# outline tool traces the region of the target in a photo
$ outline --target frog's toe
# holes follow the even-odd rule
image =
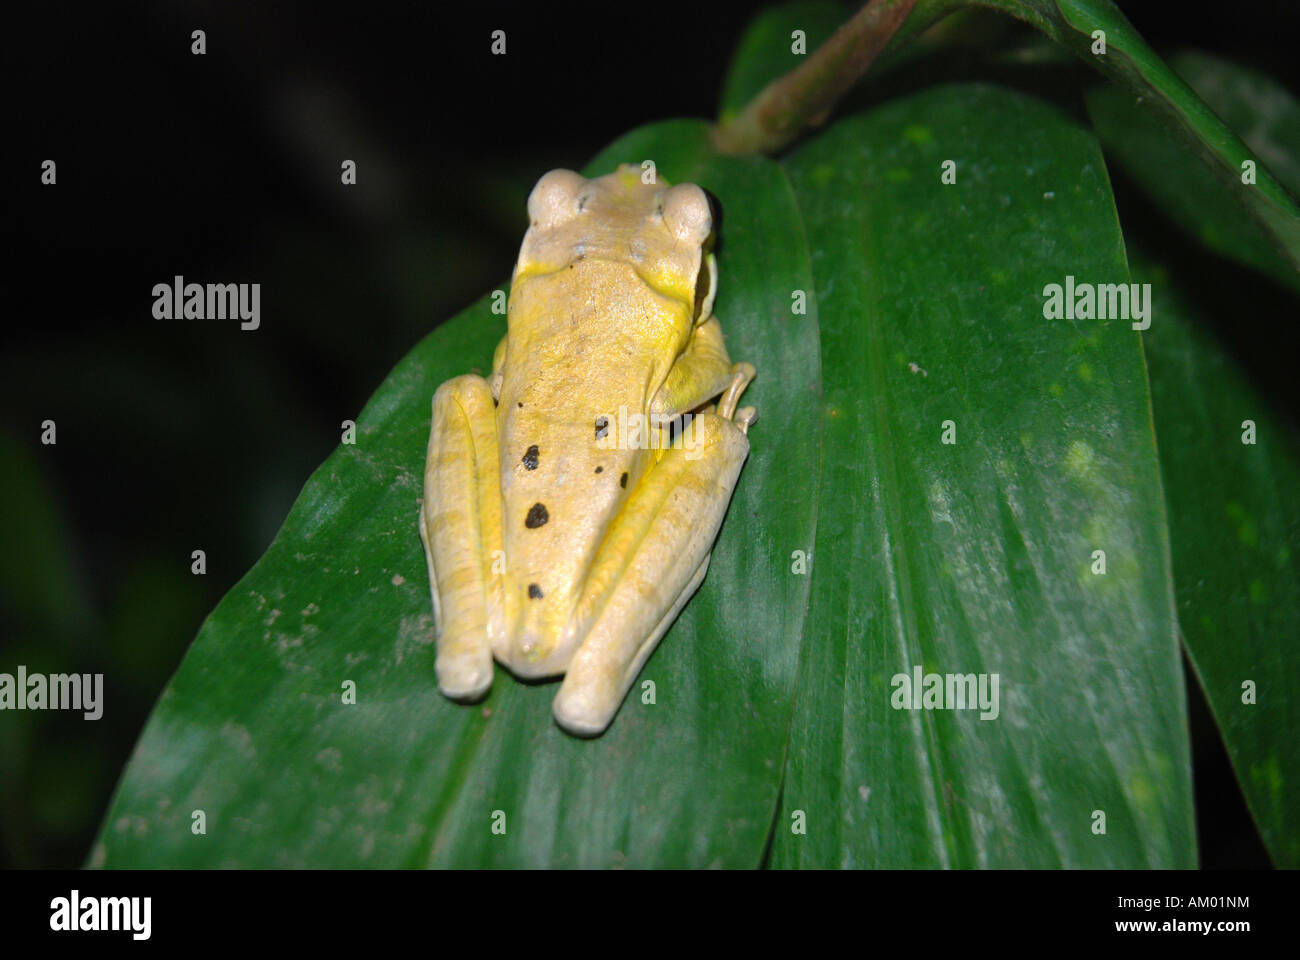
[[[441,656],[437,659],[436,670],[440,692],[446,697],[460,701],[475,701],[484,696],[491,687],[493,679],[493,666],[490,653],[485,659],[480,655]]]
[[[564,730],[574,735],[584,737],[596,737],[603,733],[611,723],[621,699],[615,703],[612,710],[608,704],[595,703],[580,691],[562,689],[553,702],[553,714],[556,720]]]
[[[738,409],[735,414],[733,421],[740,429],[742,432],[747,433],[749,428],[758,420],[758,413],[756,408],[752,406],[746,406]]]

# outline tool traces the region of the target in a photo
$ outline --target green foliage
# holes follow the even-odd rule
[[[704,583],[641,675],[657,692],[648,705],[636,685],[608,734],[592,742],[564,736],[548,714],[554,684],[521,684],[499,669],[490,698],[473,708],[447,702],[435,690],[429,589],[415,524],[432,392],[443,379],[487,365],[504,325],[483,300],[435,330],[391,372],[358,419],[357,444],[340,447],[311,477],[270,549],[212,612],[148,722],[89,859],[97,866],[1195,866],[1196,860],[1180,630],[1270,850],[1279,864],[1300,862],[1300,826],[1283,801],[1295,781],[1296,589],[1298,446],[1286,420],[1228,358],[1155,256],[1142,253],[1134,279],[1154,283],[1153,327],[1141,335],[1124,319],[1045,319],[1043,287],[1065,281],[1127,284],[1131,278],[1102,143],[1201,241],[1289,284],[1294,280],[1296,205],[1266,166],[1288,175],[1296,161],[1285,122],[1256,129],[1246,75],[1226,64],[1188,68],[1251,146],[1248,150],[1107,3],[995,3],[1086,58],[1092,28],[1108,30],[1107,71],[1124,89],[1088,97],[1101,142],[1080,109],[1003,87],[969,83],[929,89],[837,120],[779,160],[716,156],[703,123],[679,120],[641,128],[616,141],[589,165],[588,175],[651,158],[668,180],[700,182],[721,204],[719,313],[733,357],[755,363],[753,446]],[[807,17],[810,47],[830,27],[833,4],[800,4],[764,15],[739,46],[723,96],[724,115],[763,87],[792,21]],[[998,718],[967,710],[898,710],[895,676],[923,673],[998,675]],[[1142,171],[1144,153],[1173,145],[1167,182],[1191,184],[1185,200]],[[922,1],[907,38],[953,6]],[[1231,172],[1257,154],[1261,176],[1253,193]],[[1240,420],[1258,422],[1258,446],[1240,444]],[[1240,704],[1244,679],[1258,681],[1258,703]],[[794,572],[796,551],[811,555],[811,575]],[[191,832],[193,811],[205,812],[207,834]]]

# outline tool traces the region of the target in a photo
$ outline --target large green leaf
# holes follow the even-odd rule
[[[1135,280],[1152,283],[1160,310],[1146,338],[1161,462],[1170,511],[1180,630],[1256,823],[1276,864],[1300,867],[1300,807],[1293,801],[1300,771],[1295,735],[1300,723],[1300,557],[1300,438],[1294,425],[1267,400],[1211,330],[1236,323],[1240,298],[1217,295],[1184,269],[1171,273],[1159,256],[1134,257]],[[1254,425],[1254,443],[1244,443],[1246,420]]]
[[[1185,149],[1200,157],[1226,194],[1234,197],[1265,231],[1278,256],[1293,273],[1300,270],[1300,207],[1278,180],[1180,76],[1147,46],[1140,36],[1111,0],[978,0],[983,5],[999,8],[1038,27],[1055,41],[1072,50],[1128,91],[1142,107],[1146,117],[1163,122],[1178,138]],[[1243,164],[1248,160],[1257,162],[1256,183],[1248,185],[1242,182]],[[1097,33],[1105,35],[1105,53],[1093,53]]]
[[[1088,91],[1088,110],[1106,150],[1170,217],[1206,246],[1233,260],[1262,271],[1280,283],[1300,291],[1300,276],[1291,260],[1278,249],[1269,233],[1249,213],[1242,194],[1251,188],[1241,183],[1228,190],[1171,132],[1152,125],[1146,111],[1123,91],[1109,85]],[[1171,61],[1205,99],[1242,134],[1250,148],[1294,190],[1300,182],[1300,106],[1280,85],[1266,77],[1204,54],[1188,52]]]
[[[812,548],[820,392],[816,311],[793,316],[791,290],[811,290],[807,250],[791,193],[780,168],[771,161],[713,157],[702,123],[678,122],[637,130],[606,150],[589,168],[594,174],[650,158],[670,181],[697,181],[718,196],[723,211],[718,306],[733,357],[753,362],[760,373],[744,400],[761,410],[749,457],[703,585],[642,673],[656,684],[656,704],[643,704],[636,687],[607,735],[592,742],[561,733],[549,715],[556,684],[522,684],[499,670],[489,699],[474,708],[447,702],[435,689],[429,588],[416,526],[431,395],[441,380],[487,364],[505,325],[482,301],[436,330],[396,367],[359,416],[356,446],[341,446],[310,479],[269,551],[211,614],[154,711],[116,793],[90,863],[109,866],[492,865],[758,865],[777,799],[810,578],[791,573],[790,553]],[[357,703],[342,703],[343,681],[355,681]],[[190,830],[197,809],[206,814],[206,836]],[[506,814],[505,836],[491,831],[497,810]]]
[[[1286,408],[1293,381],[1286,363],[1259,362],[1292,336],[1297,280],[1239,206],[1195,158],[1177,150],[1162,132],[1143,125],[1131,105],[1098,90],[1089,96],[1089,110],[1126,169],[1169,217],[1209,248],[1259,272],[1234,271],[1153,226],[1141,235],[1134,276],[1153,285],[1158,311],[1146,338],[1162,469],[1169,502],[1176,588],[1181,632],[1252,813],[1275,863],[1300,867],[1300,808],[1288,800],[1300,782],[1300,753],[1293,740],[1300,714],[1300,523],[1300,436]],[[1293,190],[1300,187],[1300,105],[1274,81],[1246,68],[1196,52],[1173,57],[1176,67]],[[1255,425],[1255,444],[1242,443],[1247,419]],[[1281,282],[1287,289],[1273,287],[1261,274]],[[1250,325],[1241,323],[1246,303]]]
[[[1039,100],[995,88],[962,85],[932,90],[841,122],[797,151],[786,163],[808,231],[822,328],[825,415],[814,587],[773,863],[782,866],[1189,866],[1195,863],[1184,691],[1175,630],[1166,528],[1141,345],[1127,321],[1044,319],[1044,286],[1074,274],[1082,283],[1128,282],[1123,247],[1098,145],[1076,122]],[[969,711],[894,710],[891,679],[920,665],[926,673],[1000,675],[1001,709],[996,721]],[[957,183],[940,184],[941,162],[956,161]],[[955,424],[956,444],[941,443],[944,421]],[[1096,550],[1106,551],[1106,573],[1092,572]],[[1094,834],[1095,811],[1105,812],[1105,835]]]
[[[270,551],[212,614],[156,709],[120,785],[91,860],[100,865],[756,865],[769,841],[773,865],[1194,865],[1185,705],[1175,632],[1168,539],[1140,341],[1125,321],[1043,319],[1045,283],[1127,281],[1123,244],[1096,141],[1070,117],[1037,99],[985,86],[935,89],[838,123],[779,164],[713,156],[703,124],[679,121],[634,131],[593,161],[589,173],[651,158],[668,179],[702,182],[723,208],[719,308],[733,356],[755,362],[760,375],[747,397],[763,414],[707,580],[645,669],[658,703],[632,695],[608,735],[588,743],[563,736],[548,716],[554,684],[522,685],[500,671],[491,697],[475,709],[447,703],[434,690],[427,585],[414,522],[431,392],[441,380],[487,362],[503,325],[482,302],[437,330],[394,370],[359,418],[358,445],[341,447],[311,479]],[[1223,177],[1244,149],[1156,58],[1108,2],[995,2],[1081,53],[1096,22],[1107,26],[1114,55],[1102,68],[1153,97]],[[999,675],[1000,713],[893,710],[893,677],[918,666],[926,672]],[[786,43],[785,20],[767,18],[763,37],[741,44],[723,108],[763,82],[767,48]],[[1285,261],[1294,252],[1285,191],[1269,178],[1257,197],[1243,196]],[[922,0],[902,39],[958,4]],[[813,31],[827,28],[828,5],[800,4]],[[814,545],[812,588],[790,560]],[[1261,777],[1277,798],[1291,767]],[[956,160],[957,184],[940,184],[940,163]],[[342,681],[357,683],[358,704],[341,703]],[[207,814],[207,835],[191,833],[193,811]],[[494,811],[507,815],[506,835],[491,833]],[[953,421],[957,443],[941,442],[944,421]]]

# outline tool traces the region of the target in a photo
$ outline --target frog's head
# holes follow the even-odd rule
[[[630,266],[646,285],[659,294],[681,304],[685,315],[700,323],[710,315],[716,290],[717,271],[712,252],[713,219],[707,194],[696,184],[643,183],[640,168],[624,164],[611,174],[590,181],[572,170],[553,170],[541,177],[528,198],[530,225],[523,242],[512,283],[565,269],[581,261],[594,260]]]

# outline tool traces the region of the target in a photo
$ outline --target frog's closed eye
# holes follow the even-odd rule
[[[544,229],[553,227],[575,216],[580,211],[575,199],[588,182],[581,175],[569,170],[557,169],[545,174],[534,187],[528,199],[527,206],[532,226]]]
[[[663,219],[679,242],[703,245],[712,230],[712,218],[707,197],[699,186],[692,184],[679,184],[666,191],[663,200]]]

